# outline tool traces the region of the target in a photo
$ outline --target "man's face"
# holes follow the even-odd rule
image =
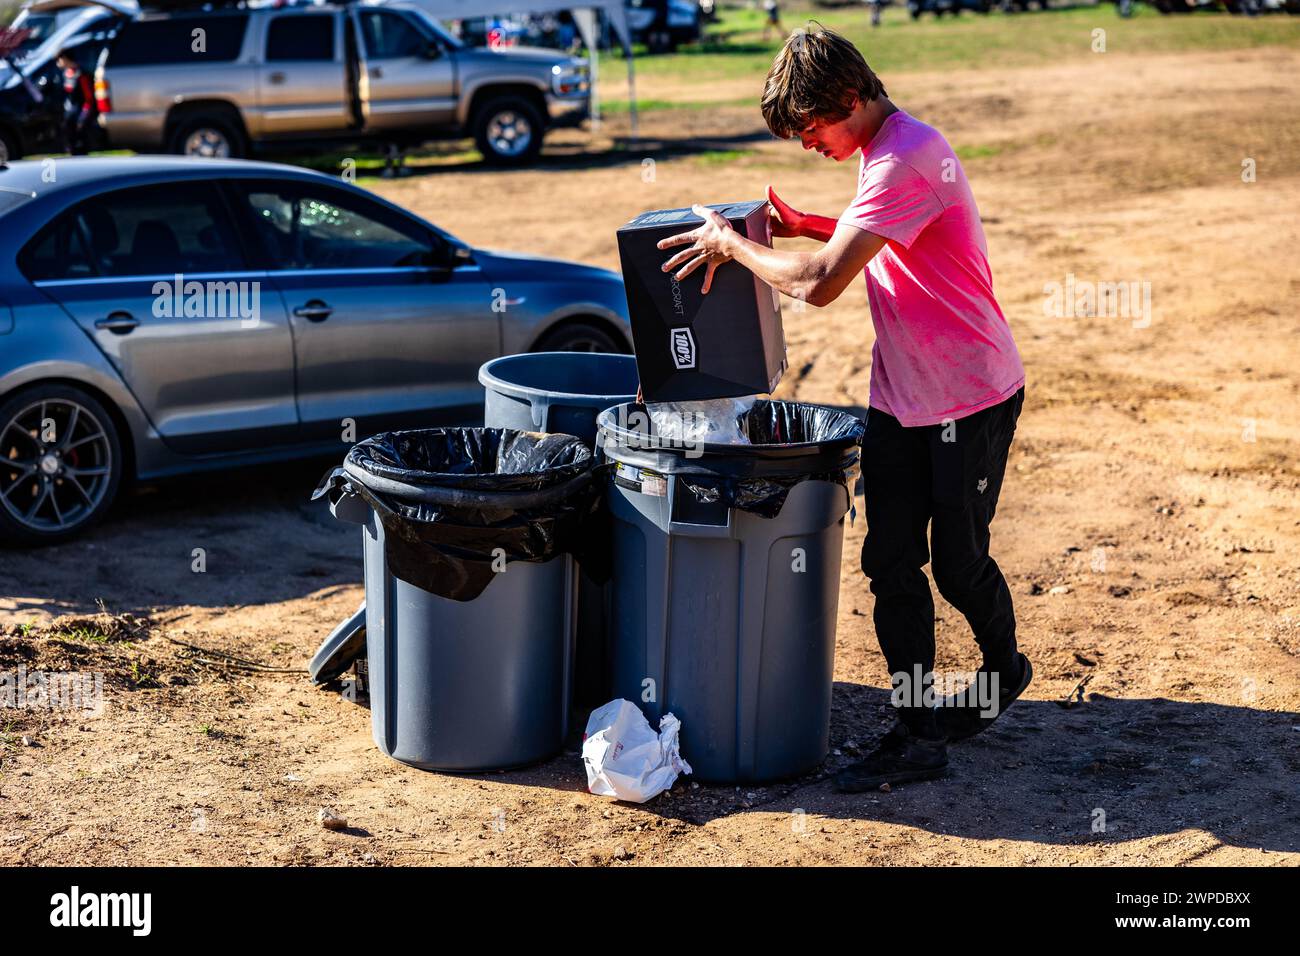
[[[822,119],[816,119],[807,127],[798,134],[803,148],[815,150],[824,156],[839,162],[852,157],[862,145],[858,140],[856,125],[854,121],[857,110],[855,102],[855,109],[844,119],[833,123]]]

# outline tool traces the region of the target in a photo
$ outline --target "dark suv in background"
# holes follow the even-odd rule
[[[0,59],[0,163],[34,153],[61,152],[64,148],[62,126],[64,97],[61,72],[55,61],[60,51],[69,50],[85,73],[92,76],[102,51],[136,9],[133,0],[37,0],[22,9],[12,27],[28,35],[8,58]]]

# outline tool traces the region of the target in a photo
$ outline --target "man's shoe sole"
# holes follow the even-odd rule
[[[904,783],[932,780],[944,776],[949,769],[946,763],[941,767],[903,771],[893,774],[881,774],[871,777],[855,779],[851,782],[842,779],[841,775],[837,774],[833,782],[835,789],[840,792],[847,793],[867,792],[879,790],[880,786],[887,783],[891,786]]]
[[[964,730],[944,724],[942,713],[938,716],[941,728],[947,733],[949,742],[956,742],[972,738],[986,730],[1019,699],[1032,681],[1033,673],[1032,664],[1026,655],[1020,654],[1024,664],[1024,669],[1021,680],[1012,696],[993,718],[979,721],[973,725],[973,729]],[[962,708],[946,707],[939,710],[947,709],[955,712]]]

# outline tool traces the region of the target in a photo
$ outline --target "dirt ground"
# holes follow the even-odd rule
[[[1298,307],[1300,300],[1300,103],[1288,78],[1300,75],[1300,52],[1267,49],[1136,58],[1117,53],[1041,68],[885,76],[895,102],[944,131],[960,151],[985,219],[997,289],[1025,357],[1029,386],[994,535],[994,552],[1010,581],[1036,682],[990,734],[954,747],[947,779],[858,797],[835,794],[826,776],[868,748],[888,722],[885,667],[870,627],[871,598],[857,563],[864,521],[845,527],[831,756],[819,773],[780,785],[743,790],[690,784],[641,807],[589,796],[576,747],[535,770],[463,777],[425,773],[384,758],[372,744],[367,710],[306,680],[305,661],[327,632],[361,601],[359,540],[306,502],[318,464],[139,488],[88,538],[54,550],[0,553],[0,669],[103,670],[108,704],[102,717],[34,711],[0,714],[0,863],[11,864],[1202,864],[1300,864],[1300,571]],[[757,196],[769,181],[794,205],[835,215],[853,194],[855,164],[837,166],[766,137],[755,108],[658,110],[642,118],[647,141],[607,155],[596,150],[627,133],[620,117],[593,141],[566,133],[539,169],[503,175],[457,164],[375,187],[473,243],[615,265],[614,229],[642,209]],[[872,331],[861,285],[829,308],[785,313],[791,370],[779,395],[844,406],[866,404]],[[1045,311],[1045,286],[1073,281],[1150,283],[1150,316],[1056,316]],[[970,670],[979,660],[964,620],[940,602],[940,670]],[[759,77],[708,91],[714,101],[755,94]],[[316,823],[322,806],[348,818],[349,830],[329,833]],[[130,619],[84,621],[99,602]],[[191,550],[206,548],[207,573],[191,572]],[[665,81],[641,87],[646,98],[674,94]],[[1059,705],[1086,678],[1081,705]],[[1255,182],[1243,182],[1243,160],[1254,160]]]

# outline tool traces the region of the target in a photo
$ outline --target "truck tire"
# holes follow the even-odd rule
[[[545,130],[542,117],[537,108],[524,97],[515,95],[504,95],[489,99],[477,109],[474,124],[474,134],[476,145],[486,162],[493,165],[518,166],[534,163],[540,153]]]
[[[100,519],[114,501],[123,473],[123,456],[117,427],[103,405],[83,390],[69,385],[51,384],[24,389],[0,404],[0,545],[26,546],[56,544],[77,536]]]
[[[185,116],[176,125],[169,144],[169,149],[173,154],[216,158],[241,158],[246,155],[247,149],[242,132],[231,118],[219,112],[202,112]]]

